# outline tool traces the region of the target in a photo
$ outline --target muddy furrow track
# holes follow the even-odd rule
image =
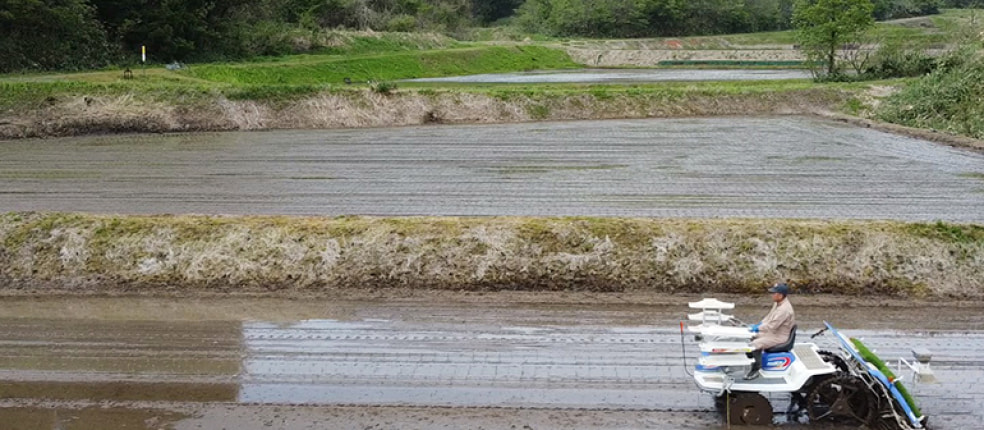
[[[289,323],[242,322],[226,323],[207,322],[159,323],[64,321],[22,319],[1,321],[0,330],[0,390],[5,404],[35,407],[87,407],[111,404],[116,407],[186,409],[189,404],[210,405],[326,407],[414,408],[686,412],[705,414],[713,408],[710,396],[698,393],[685,370],[677,327],[638,325],[517,324],[479,315],[469,321],[378,319],[312,320]],[[984,363],[978,352],[984,343],[984,333],[947,331],[919,332],[850,330],[847,334],[860,337],[889,362],[907,356],[915,345],[931,349],[940,384],[911,386],[923,410],[934,417],[935,429],[968,428],[984,420],[980,405],[984,404]],[[775,409],[785,408],[786,396],[771,396]],[[691,365],[697,352],[690,341],[685,350]],[[824,347],[830,340],[816,339]]]
[[[980,176],[984,171],[983,155],[941,147],[932,143],[817,119],[786,117],[719,118],[564,122],[347,130],[303,130],[249,133],[111,136],[6,143],[0,166],[0,211],[56,211],[133,214],[183,213],[222,214],[437,216],[582,216],[701,218],[801,218],[981,222],[984,205]]]

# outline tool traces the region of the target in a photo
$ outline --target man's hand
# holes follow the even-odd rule
[[[759,328],[761,324],[762,323],[757,323],[759,324],[754,324],[749,326],[749,330],[754,333],[758,333],[759,332]]]

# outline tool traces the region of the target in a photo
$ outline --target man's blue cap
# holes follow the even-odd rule
[[[770,293],[778,293],[782,294],[786,297],[789,293],[789,287],[784,283],[780,283],[775,285],[768,289],[769,294]]]

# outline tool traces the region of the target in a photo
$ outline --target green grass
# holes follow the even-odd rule
[[[862,358],[872,364],[888,377],[890,381],[895,381],[897,377],[886,364],[886,363],[869,349],[859,340],[855,338],[851,338],[852,343],[853,342]],[[901,382],[895,382],[894,384],[913,412],[918,417],[923,415],[915,403],[913,398]]]
[[[486,47],[428,51],[419,51],[350,57],[316,56],[306,56],[302,58],[288,58],[277,63],[249,64],[210,64],[191,67],[181,73],[196,78],[213,82],[240,84],[312,85],[329,83],[340,84],[347,78],[354,82],[376,81],[532,70],[574,68],[579,67],[563,51],[537,46],[518,46],[514,47]]]
[[[938,130],[972,137],[980,139],[984,138],[984,105],[980,102],[984,92],[984,58],[980,49],[968,45],[962,50],[948,55],[943,62],[956,65],[939,69],[914,81],[883,101],[876,112],[877,119],[913,127]]]
[[[106,70],[83,73],[53,74],[17,74],[0,76],[0,109],[8,110],[44,108],[72,97],[126,95],[153,100],[178,102],[185,104],[214,99],[217,94],[236,100],[290,100],[325,91],[339,91],[347,89],[365,89],[367,81],[383,82],[409,78],[520,71],[538,69],[579,68],[563,51],[537,46],[520,47],[487,47],[424,51],[415,51],[353,56],[323,55],[304,55],[284,57],[264,62],[192,65],[179,72],[167,71],[160,67],[134,70],[135,79],[122,80],[122,70]],[[343,82],[348,77],[354,84],[350,86]]]
[[[125,96],[140,100],[156,101],[186,106],[212,103],[219,96],[232,100],[251,100],[267,102],[289,102],[325,92],[342,94],[366,90],[367,85],[321,84],[249,84],[184,80],[180,81],[160,80],[151,76],[144,80],[108,82],[94,81],[0,82],[0,110],[33,110],[84,97]],[[557,83],[513,84],[484,84],[399,82],[399,92],[406,91],[428,96],[438,96],[448,93],[472,93],[488,95],[506,101],[519,97],[548,101],[574,96],[590,95],[596,100],[602,101],[627,97],[640,100],[663,101],[679,100],[691,96],[707,97],[788,94],[803,92],[827,93],[833,95],[845,91],[860,91],[868,86],[863,83],[817,83],[807,80],[790,80],[786,81],[724,82],[677,82],[624,84],[620,83],[598,84]],[[533,115],[548,116],[551,108],[545,105],[534,109]]]
[[[984,243],[984,226],[953,224],[941,222],[934,223],[914,223],[907,226],[909,232],[919,236],[951,243],[962,243],[966,244],[979,243]]]

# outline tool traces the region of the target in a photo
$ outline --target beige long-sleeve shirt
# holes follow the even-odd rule
[[[759,333],[752,342],[753,347],[757,349],[767,349],[781,344],[786,342],[795,323],[795,315],[794,310],[788,298],[784,298],[781,302],[775,303],[769,313],[765,316],[759,328]]]

